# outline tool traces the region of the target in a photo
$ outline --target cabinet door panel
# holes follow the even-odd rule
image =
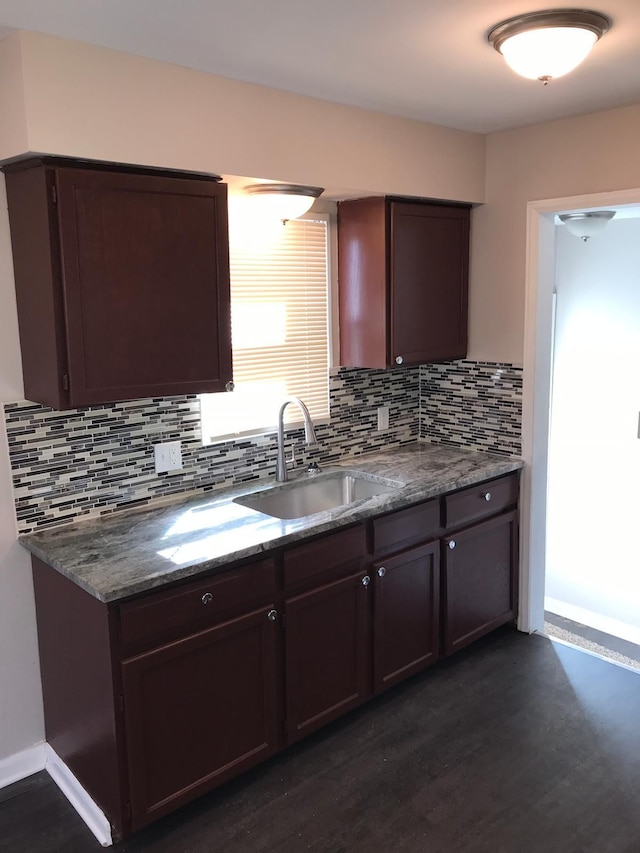
[[[276,622],[269,622],[266,607],[252,613],[125,661],[122,665],[130,790],[133,828],[137,829],[262,760],[277,750],[277,719]]]
[[[71,406],[172,394],[220,391],[231,377],[226,197],[226,185],[205,181],[133,175],[76,169],[58,169],[58,208],[67,330]]]
[[[286,637],[287,728],[289,741],[293,742],[341,715],[362,702],[370,692],[368,688],[369,604],[370,589],[362,583],[365,573],[361,571],[346,578],[285,601]]]
[[[468,644],[515,617],[517,596],[517,512],[510,512],[461,531],[443,540],[444,568],[444,653],[448,654]]]
[[[467,302],[469,211],[463,208],[397,203],[391,204],[391,363],[400,355],[406,364],[465,357],[467,350]]]
[[[439,653],[439,541],[402,553],[374,566],[375,584],[374,625],[374,686],[377,693],[437,661]]]

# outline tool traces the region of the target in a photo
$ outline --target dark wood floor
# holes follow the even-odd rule
[[[540,636],[528,637],[506,628],[389,693],[253,771],[117,846],[118,853],[259,853],[263,851],[331,853],[401,853],[638,853],[640,849],[640,675]],[[0,792],[0,850],[4,853],[90,853],[101,849],[44,772]]]

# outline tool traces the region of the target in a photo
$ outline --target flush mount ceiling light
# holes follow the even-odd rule
[[[615,215],[615,211],[605,210],[600,210],[589,212],[563,214],[558,217],[571,233],[586,242],[593,236],[601,232]]]
[[[290,184],[270,183],[248,185],[244,191],[248,193],[266,216],[284,221],[298,218],[308,211],[314,202],[323,193],[323,188]]]
[[[550,80],[564,75],[576,68],[586,57],[593,46],[609,28],[611,23],[607,17],[597,12],[581,9],[552,9],[517,16],[504,21],[492,28],[487,37],[489,42],[504,58],[509,66],[517,73],[529,79],[538,79],[546,85]]]

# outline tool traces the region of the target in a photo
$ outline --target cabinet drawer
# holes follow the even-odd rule
[[[357,525],[346,530],[324,536],[309,543],[287,550],[284,555],[284,584],[287,591],[316,583],[320,580],[329,579],[337,576],[345,569],[357,564],[367,554],[366,541],[366,531],[364,525]]]
[[[426,541],[436,535],[440,527],[440,502],[438,498],[381,517],[373,521],[374,545],[374,553],[379,555],[406,548],[418,543]]]
[[[276,593],[276,572],[274,559],[244,565],[168,591],[152,594],[120,607],[121,640],[124,654],[130,654],[165,642],[171,639],[185,635],[257,605],[262,601],[268,602]]]
[[[514,473],[498,479],[483,482],[445,497],[445,525],[447,529],[459,526],[471,521],[492,515],[502,510],[517,504],[519,492],[519,483],[518,474]]]

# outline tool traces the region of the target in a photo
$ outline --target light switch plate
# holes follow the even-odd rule
[[[180,441],[167,442],[155,444],[154,449],[155,469],[156,473],[162,473],[180,470],[182,469],[182,462],[181,445]]]

